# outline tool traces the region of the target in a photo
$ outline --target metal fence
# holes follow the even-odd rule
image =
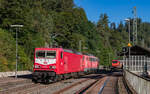
[[[130,58],[124,57],[123,64],[123,68],[131,71],[134,72],[142,73],[146,67],[149,72],[150,70],[150,58],[149,58],[145,56],[130,56]]]
[[[124,75],[125,79],[129,82],[132,87],[136,92],[138,94],[150,94],[150,80],[144,78],[138,75],[126,70],[124,70]]]

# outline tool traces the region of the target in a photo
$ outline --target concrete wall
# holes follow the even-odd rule
[[[124,76],[125,78],[130,84],[137,93],[138,94],[150,94],[150,80],[146,79],[135,74],[126,70],[124,70]]]
[[[11,76],[15,76],[15,72],[0,72],[0,77],[6,77]],[[31,74],[33,72],[27,71],[19,71],[18,70],[17,75],[24,75]]]

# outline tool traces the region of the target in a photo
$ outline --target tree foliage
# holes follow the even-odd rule
[[[34,54],[34,49],[38,47],[48,47],[52,45],[62,46],[63,48],[72,49],[86,53],[90,53],[100,58],[100,64],[107,66],[109,66],[112,59],[118,59],[117,52],[121,50],[122,47],[127,45],[128,41],[128,32],[127,23],[123,24],[121,21],[119,25],[109,21],[109,17],[105,14],[101,14],[99,20],[96,24],[88,20],[84,9],[79,7],[75,6],[73,0],[0,0],[0,48],[1,46],[0,53],[0,71],[10,71],[15,69],[15,59],[16,61],[15,52],[15,33],[16,29],[9,26],[15,24],[21,24],[25,26],[19,30],[18,35],[19,52],[18,57],[19,61],[18,69],[21,70],[32,69]],[[145,44],[145,46],[150,46],[150,27],[150,23],[142,22],[142,20],[138,18],[138,31],[139,29],[138,36],[139,44]],[[81,49],[79,49],[79,43],[83,44],[82,45]],[[142,41],[145,40],[145,42]],[[132,23],[131,26],[132,28]]]

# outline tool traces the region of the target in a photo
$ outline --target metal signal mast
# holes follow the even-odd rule
[[[136,45],[138,40],[137,37],[137,14],[136,7],[134,7],[133,14],[134,14],[133,25],[133,45]]]

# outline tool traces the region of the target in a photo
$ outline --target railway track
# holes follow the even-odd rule
[[[28,81],[31,82],[31,77],[33,76],[29,75],[25,75],[21,76],[18,76],[17,80],[15,77],[8,77],[0,78],[0,87],[2,87],[8,85],[13,85],[21,83],[28,82]]]
[[[9,78],[1,78],[0,81],[0,86],[5,84],[8,83],[13,83],[18,81],[22,81],[26,79],[19,79],[11,78],[7,77]]]
[[[65,83],[66,82],[70,83],[68,82],[72,80],[73,79],[69,79],[67,80],[63,80],[58,82],[52,83],[47,85],[38,83],[39,84],[33,84],[33,86],[32,87],[28,87],[25,89],[17,92],[14,94],[52,94],[50,93],[45,93],[49,91],[48,90],[54,91],[52,89],[52,88],[56,88],[55,87]]]
[[[57,82],[49,84],[43,84],[39,83],[37,84],[33,83],[28,80],[25,80],[21,82],[17,81],[16,83],[10,84],[1,85],[2,87],[2,89],[0,89],[0,94],[116,94],[117,91],[116,90],[117,87],[116,86],[117,81],[121,74],[119,73],[103,73],[99,74],[92,74],[80,77],[81,78],[75,79],[70,79],[64,80]]]
[[[5,78],[0,78],[0,83],[4,81],[14,80],[16,78],[10,77],[3,77]]]
[[[52,94],[116,94],[117,92],[117,87],[116,87],[117,85],[118,77],[122,75],[119,73],[109,73],[107,74],[100,75],[94,76],[93,75],[93,79],[86,79],[83,81],[76,83],[74,83],[74,84],[60,90]]]
[[[83,88],[78,91],[78,92],[76,92],[76,94],[98,94],[98,92],[99,92],[99,94],[102,94],[100,93],[103,90],[103,87],[106,85],[104,83],[106,83],[107,80],[106,79],[108,79],[108,77],[103,77],[103,78],[97,80],[94,82],[86,86],[87,86],[82,88]],[[101,87],[100,91],[99,91],[99,87]],[[104,85],[103,84],[104,84]],[[103,86],[102,85],[103,85]],[[102,87],[101,86],[102,86]]]
[[[114,72],[116,73],[108,74],[104,77],[95,81],[95,82],[90,84],[85,87],[84,87],[77,92],[75,93],[78,94],[117,94],[118,92],[117,88],[118,88],[117,86],[118,82],[117,84],[118,78],[119,77],[122,75],[119,71],[118,73]]]
[[[11,80],[8,82],[1,84],[0,83],[1,88],[0,86],[1,89],[0,90],[0,94],[36,94],[40,92],[52,92],[48,94],[51,94],[57,90],[58,90],[73,84],[77,82],[80,83],[78,82],[83,82],[84,80],[88,78],[93,77],[93,75],[88,75],[86,76],[82,77],[84,78],[74,79],[70,79],[64,80],[57,82],[46,85],[44,84],[38,84],[32,83],[31,78],[30,80],[28,79],[25,80],[15,79],[12,81]],[[59,88],[56,88],[60,86],[63,86]],[[46,94],[48,93],[44,93],[42,94]]]
[[[3,91],[7,90],[12,87],[16,87],[18,85],[27,84],[28,83],[32,83],[32,81],[30,80],[19,80],[21,81],[9,82],[1,84],[0,85],[1,89],[0,92]]]
[[[80,81],[69,86],[60,90],[53,93],[54,94],[81,94],[87,89],[94,84],[100,79],[104,78],[104,75],[100,74],[102,75],[93,75],[92,77],[88,78],[84,79],[86,80]]]
[[[94,75],[96,74],[92,75],[94,74],[90,75],[87,75],[77,79],[69,79],[64,81],[53,83],[55,84],[51,84],[42,89],[39,90],[31,93],[29,94],[38,94],[36,93],[45,94],[60,94],[61,93],[62,94],[62,92],[66,91],[73,87],[77,86],[78,84],[82,84],[82,83],[87,81],[88,79],[92,79],[97,76],[99,75]],[[72,94],[71,92],[70,94]],[[43,93],[44,92],[46,93]]]

